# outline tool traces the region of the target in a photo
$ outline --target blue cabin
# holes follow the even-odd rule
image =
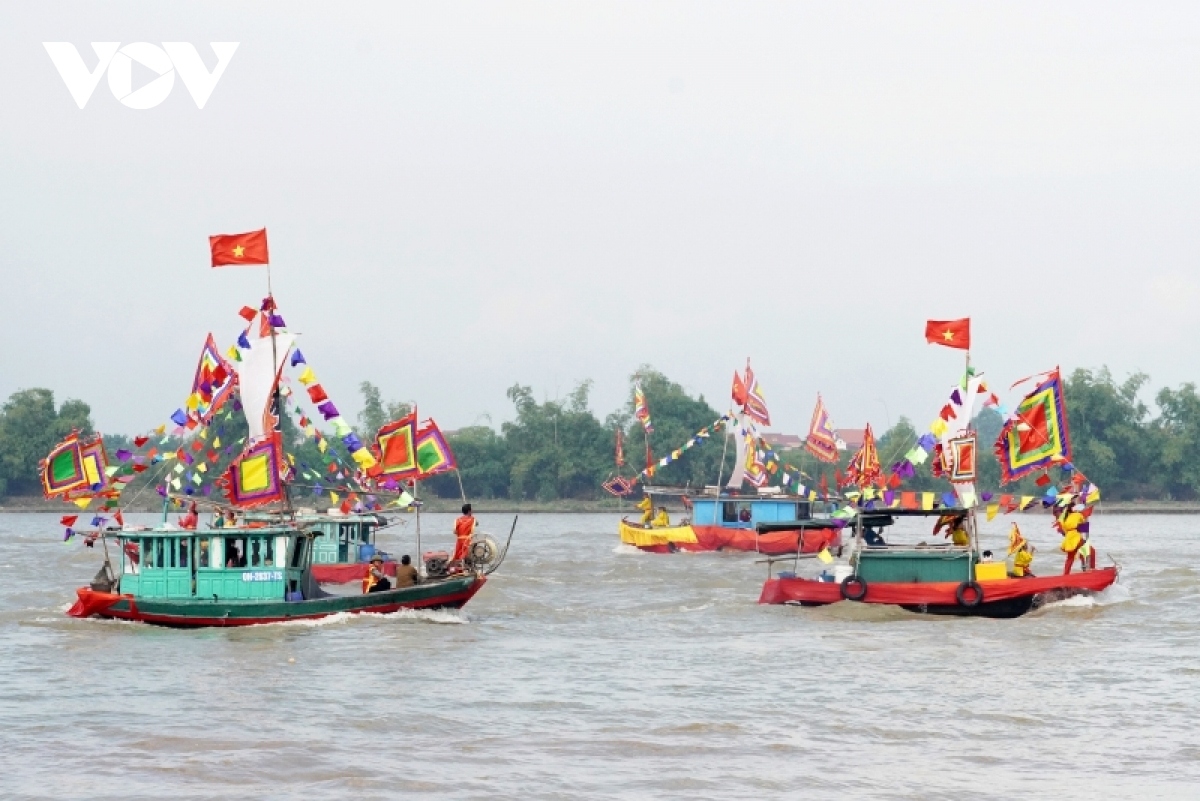
[[[828,518],[836,509],[835,505],[827,501],[819,500],[812,501],[794,496],[719,496],[715,497],[696,497],[692,499],[692,525],[709,526],[738,529],[754,529],[759,523],[777,523]]]

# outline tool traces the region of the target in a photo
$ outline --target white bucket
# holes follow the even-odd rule
[[[839,583],[853,574],[853,568],[847,564],[839,564],[834,566],[833,573],[835,582]]]

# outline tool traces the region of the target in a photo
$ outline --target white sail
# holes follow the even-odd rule
[[[250,326],[247,336],[250,345],[249,349],[241,349],[242,360],[234,364],[238,377],[240,395],[249,430],[249,443],[266,435],[269,430],[268,414],[275,386],[295,339],[290,333],[275,332],[273,348],[270,334],[264,337],[258,335],[265,326],[260,323],[261,313]]]
[[[732,433],[736,446],[734,469],[725,487],[735,489],[740,489],[744,481],[746,466],[747,445],[746,430],[746,422],[743,415],[735,414],[732,423],[727,429],[727,435]]]

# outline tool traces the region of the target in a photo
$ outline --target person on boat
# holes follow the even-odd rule
[[[1034,556],[1034,550],[1032,545],[1026,542],[1020,548],[1014,555],[1013,568],[1012,575],[1017,578],[1026,577],[1035,577],[1031,570],[1031,566]]]
[[[970,542],[970,538],[965,526],[965,516],[959,515],[941,515],[932,531],[935,536],[944,528],[946,529],[944,536],[950,538],[952,544],[956,546],[967,546]]]
[[[376,553],[371,559],[370,565],[366,574],[363,580],[363,590],[364,594],[379,592],[391,589],[391,582],[385,574],[383,570],[383,557]]]
[[[401,557],[400,564],[397,568],[395,579],[395,587],[399,588],[412,586],[420,583],[421,579],[418,571],[411,563],[411,557],[406,554]]]
[[[1089,556],[1091,561],[1090,567],[1094,569],[1094,553],[1089,545],[1084,552],[1087,531],[1085,519],[1082,513],[1069,506],[1065,512],[1056,519],[1055,526],[1063,537],[1060,543],[1060,549],[1066,556],[1063,575],[1068,575],[1071,571],[1077,556],[1079,556],[1081,568],[1085,571],[1089,569]]]
[[[656,515],[653,520],[652,527],[657,528],[667,528],[671,525],[668,513],[665,507],[659,507]]]
[[[1008,555],[1013,558],[1013,567],[1010,574],[1014,577],[1030,577],[1034,575],[1029,568],[1033,560],[1034,550],[1033,546],[1027,542],[1021,533],[1017,524],[1013,523],[1010,529]]]
[[[653,516],[653,504],[650,497],[646,495],[638,503],[636,507],[642,511],[641,524],[645,529],[651,527]]]
[[[219,510],[214,510],[212,518],[210,522],[210,528],[224,528],[225,517],[223,512]]]
[[[866,545],[874,547],[886,547],[887,544],[879,530],[873,527],[865,527],[863,531],[863,540]]]
[[[468,503],[462,506],[462,515],[455,520],[454,530],[456,541],[452,561],[462,563],[468,556],[472,538],[477,522],[472,513],[472,505]]]
[[[193,501],[190,506],[187,514],[181,517],[178,522],[180,529],[191,530],[196,529],[199,522],[197,504]]]

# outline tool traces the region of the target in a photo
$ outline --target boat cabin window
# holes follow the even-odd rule
[[[308,541],[306,537],[298,537],[294,539],[291,563],[291,567],[298,568],[302,565],[306,546]]]
[[[225,552],[226,562],[225,566],[229,568],[246,567],[246,539],[243,537],[225,537]]]
[[[199,542],[197,563],[198,567],[207,568],[210,564],[210,555],[209,550],[210,540],[206,538],[201,538]]]
[[[729,523],[750,523],[752,515],[750,503],[744,502],[724,502],[722,505],[722,522]]]
[[[272,537],[252,537],[248,539],[249,547],[249,558],[248,565],[252,567],[271,566],[274,561],[274,541]]]
[[[190,551],[192,542],[191,538],[180,538],[176,549],[177,555],[175,567],[183,568],[187,568],[191,566],[190,555]]]
[[[795,519],[800,520],[805,520],[810,519],[812,507],[811,503],[807,502],[800,502],[796,504],[796,515]]]

